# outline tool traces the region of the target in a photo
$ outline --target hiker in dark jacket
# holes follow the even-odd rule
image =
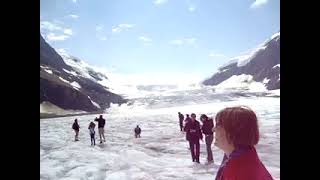
[[[186,117],[184,121],[184,128],[188,122],[192,120],[191,119],[188,113],[187,115],[186,113]]]
[[[79,141],[78,136],[80,127],[77,121],[77,119],[75,119],[73,125],[72,126],[72,130],[73,128],[76,134],[75,135],[75,141]]]
[[[182,115],[179,111],[178,113],[179,119],[180,131],[183,131],[183,124],[184,118],[183,113]]]
[[[104,128],[105,124],[105,120],[101,114],[100,117],[95,119],[96,122],[97,120],[98,124],[98,130],[100,138],[100,145],[102,142],[102,136],[105,143],[106,141],[105,142]]]
[[[139,137],[140,139],[141,129],[137,124],[137,126],[134,130],[135,134],[135,138],[138,138]]]
[[[89,127],[88,127],[91,140],[91,146],[94,146],[95,144],[95,130],[94,130],[96,125],[95,124],[94,122],[90,122]]]
[[[213,141],[213,128],[214,126],[213,119],[210,118],[210,119],[204,114],[202,114],[200,118],[203,123],[202,128],[202,132],[205,136],[206,147],[207,151],[207,163],[213,163],[214,160],[213,159],[211,147],[211,145]]]
[[[189,142],[190,149],[192,158],[192,161],[194,162],[201,163],[199,162],[200,150],[200,145],[199,141],[201,138],[201,140],[203,139],[200,127],[200,123],[196,120],[196,116],[193,112],[191,115],[191,121],[190,121],[186,124],[185,128],[187,139]]]
[[[186,124],[190,121],[191,121],[191,119],[189,115],[190,114],[186,114],[186,117],[184,121],[185,121],[185,125]]]

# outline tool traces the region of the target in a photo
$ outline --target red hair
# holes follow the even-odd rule
[[[221,126],[225,129],[228,142],[233,144],[236,148],[240,146],[253,146],[257,144],[259,140],[259,134],[258,123],[256,115],[249,107],[243,106],[238,106],[236,107],[232,107],[226,108],[217,113],[216,118],[215,118],[217,126]]]

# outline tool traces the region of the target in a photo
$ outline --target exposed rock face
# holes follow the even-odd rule
[[[96,72],[92,69],[88,71],[91,78],[84,77],[70,66],[65,63],[63,59],[40,35],[40,103],[47,101],[63,109],[83,110],[89,112],[101,110],[110,107],[110,103],[117,103],[119,104],[127,102],[121,96],[108,91],[108,88],[98,83],[102,78],[107,79],[106,75]]]

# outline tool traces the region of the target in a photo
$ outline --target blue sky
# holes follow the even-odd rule
[[[90,64],[111,69],[115,72],[124,74],[155,73],[168,73],[195,74],[202,79],[213,74],[217,68],[236,56],[255,47],[280,30],[280,0],[274,0],[40,0],[40,31],[49,44],[56,49],[63,49],[70,54],[84,60]]]

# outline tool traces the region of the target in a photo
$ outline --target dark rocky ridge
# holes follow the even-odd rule
[[[63,69],[70,71],[75,71],[72,67],[66,64],[63,59],[40,35],[40,103],[47,101],[63,109],[81,110],[89,112],[100,111],[106,108],[110,107],[110,103],[115,103],[120,104],[128,101],[124,99],[119,95],[115,94],[107,90],[109,87],[105,87],[91,79],[80,76],[79,74],[75,76],[64,71]],[[107,78],[102,74],[93,70],[92,70],[88,72],[93,78],[100,81],[102,77]],[[78,89],[69,84],[73,82],[76,82],[82,87]],[[95,106],[91,101],[91,100],[99,104],[100,108]],[[52,71],[52,73],[48,73],[47,70]],[[69,81],[70,83],[66,82],[64,81]],[[64,80],[59,79],[63,78]]]

